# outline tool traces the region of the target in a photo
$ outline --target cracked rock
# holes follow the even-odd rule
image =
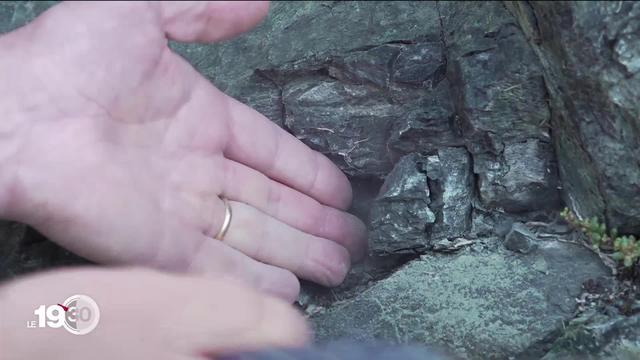
[[[586,3],[506,2],[505,4],[513,13],[529,38],[539,40],[530,42],[542,66],[553,116],[551,120],[561,176],[563,180],[563,197],[567,205],[582,218],[600,217],[612,228],[616,228],[623,233],[640,233],[640,209],[636,200],[640,195],[640,114],[640,34],[639,30],[640,2],[590,2]]]
[[[549,131],[550,112],[546,100],[541,66],[521,30],[514,24],[511,16],[499,2],[482,3],[477,10],[468,10],[465,3],[446,2],[439,3],[443,21],[447,46],[448,77],[451,82],[461,129],[467,141],[467,146],[473,155],[474,171],[480,178],[480,195],[486,206],[513,212],[528,211],[557,206],[557,173]]]
[[[471,220],[472,201],[474,194],[473,185],[473,175],[471,171],[470,157],[465,148],[442,148],[437,151],[437,155],[427,157],[426,170],[433,201],[431,208],[436,210],[436,223],[430,230],[429,235],[433,238],[453,238],[462,236],[469,231]]]
[[[373,205],[370,216],[371,229],[370,238],[370,250],[374,253],[386,253],[417,248],[428,244],[426,233],[427,227],[435,222],[435,216],[429,207],[431,201],[426,172],[422,168],[424,159],[419,154],[409,154],[400,159],[394,168],[386,178],[378,196]]]

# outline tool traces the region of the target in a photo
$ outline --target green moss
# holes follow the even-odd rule
[[[588,219],[580,220],[566,207],[561,213],[561,217],[572,226],[582,232],[591,242],[595,251],[606,250],[612,250],[611,258],[615,260],[627,268],[631,267],[637,263],[640,257],[640,239],[636,239],[634,235],[623,236],[619,236],[616,229],[608,231],[606,225],[602,223],[595,217]]]

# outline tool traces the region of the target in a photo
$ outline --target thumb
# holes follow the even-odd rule
[[[269,6],[268,1],[207,1],[203,2],[193,1],[173,1],[155,3],[158,7],[160,14],[163,29],[169,39],[186,42],[213,42],[231,38],[249,30],[254,27],[267,15]]]

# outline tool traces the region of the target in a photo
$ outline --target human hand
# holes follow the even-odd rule
[[[208,279],[174,275],[139,269],[76,269],[50,272],[27,277],[0,287],[0,358],[5,359],[181,359],[205,359],[209,356],[279,347],[290,348],[302,346],[308,341],[309,331],[302,316],[284,302],[261,294],[230,279]],[[26,328],[25,323],[34,318],[34,310],[41,305],[54,305],[74,294],[87,295],[95,301],[100,311],[99,321],[94,330],[83,336],[73,335],[61,328]]]
[[[266,3],[126,2],[69,2],[54,6],[30,24],[0,38],[0,107],[5,115],[0,132],[4,139],[0,154],[1,171],[12,176],[0,198],[0,216],[28,223],[67,249],[100,263],[146,265],[158,268],[208,274],[233,273],[254,286],[293,300],[300,289],[296,276],[330,286],[341,283],[352,260],[364,254],[366,239],[364,224],[344,211],[351,202],[351,188],[345,176],[325,157],[313,151],[255,111],[220,92],[167,46],[167,38],[183,41],[211,42],[229,38],[254,26],[267,13]],[[226,209],[218,196],[229,198],[234,217],[223,241],[211,239],[221,227]]]

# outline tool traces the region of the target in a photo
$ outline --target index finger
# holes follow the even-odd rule
[[[242,163],[257,170],[273,179],[310,196],[326,205],[341,209],[346,209],[350,206],[352,198],[352,190],[349,182],[344,173],[324,155],[310,148],[258,112],[228,96],[229,102],[229,121],[230,137],[224,152],[225,156],[232,160]]]

